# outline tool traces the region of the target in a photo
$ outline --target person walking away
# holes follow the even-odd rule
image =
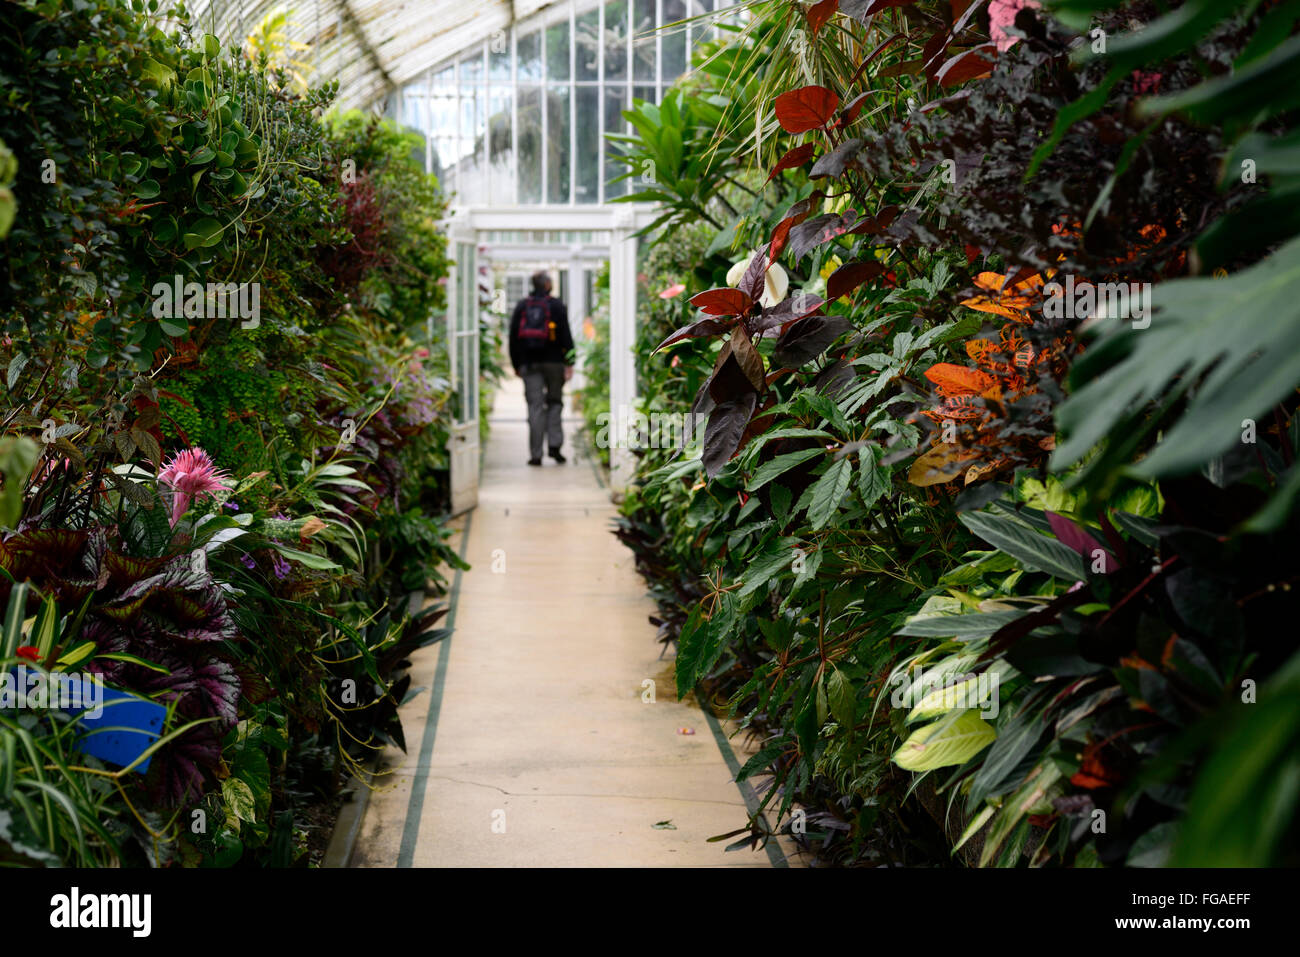
[[[558,464],[567,461],[561,452],[563,441],[562,420],[563,386],[573,375],[573,344],[565,303],[550,295],[552,286],[549,274],[542,270],[531,277],[531,295],[519,301],[512,314],[509,339],[509,356],[515,372],[524,382],[529,422],[530,466],[541,466],[544,439],[550,455]]]

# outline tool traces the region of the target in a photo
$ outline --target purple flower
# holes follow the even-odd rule
[[[283,580],[291,571],[291,565],[278,553],[273,556],[273,570],[278,580]]]
[[[225,503],[224,503],[223,507],[232,511],[239,511],[239,506],[236,502],[230,501]]]
[[[243,553],[240,558],[241,563],[247,568],[253,571],[256,567],[256,562],[251,556],[246,553]]]

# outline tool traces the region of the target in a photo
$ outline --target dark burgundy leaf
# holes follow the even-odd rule
[[[709,393],[715,403],[720,405],[737,397],[747,391],[754,391],[754,387],[741,364],[731,350],[731,342],[724,347],[725,356],[709,382]]]
[[[936,73],[943,61],[943,57],[950,39],[950,35],[946,28],[936,33],[925,45],[922,52],[922,68],[927,78],[932,82],[936,82]]]
[[[831,300],[837,299],[851,292],[860,285],[882,274],[885,270],[882,263],[875,261],[845,263],[827,279],[827,297]]]
[[[790,230],[789,241],[790,252],[794,260],[802,259],[806,254],[816,247],[848,232],[857,221],[858,216],[855,210],[850,209],[843,214],[824,214],[808,220],[795,226]]]
[[[800,133],[825,127],[833,117],[839,104],[839,98],[832,90],[816,85],[810,85],[784,93],[777,97],[774,104],[776,117],[782,128],[791,133]]]
[[[815,389],[833,399],[839,397],[857,378],[856,369],[845,359],[841,358],[830,364],[820,371],[814,379],[813,384]]]
[[[741,315],[747,311],[752,303],[752,298],[737,289],[726,287],[719,287],[696,294],[689,302],[708,315],[723,316]]]
[[[921,73],[923,65],[922,59],[916,59],[886,66],[877,71],[876,76],[886,78],[907,75],[916,75]]]
[[[765,279],[768,263],[768,252],[769,244],[759,249],[752,258],[737,287],[751,302],[760,299],[764,291]]]
[[[811,34],[815,37],[820,28],[828,22],[837,10],[839,5],[839,0],[820,0],[807,10],[807,19]]]
[[[794,204],[774,230],[769,249],[769,261],[775,261],[786,245],[791,228],[806,220],[812,208],[812,204],[825,196],[819,189],[809,197]]]
[[[813,155],[815,148],[815,143],[807,143],[791,149],[778,161],[771,171],[768,177],[769,182],[781,172],[787,169],[796,168],[803,165]]]
[[[865,23],[868,17],[882,10],[892,7],[900,7],[916,1],[914,0],[840,0],[840,12],[861,22]]]
[[[996,54],[996,44],[988,43],[968,50],[946,61],[936,72],[936,81],[941,85],[947,86],[954,85],[991,72]]]
[[[825,303],[821,296],[800,291],[769,309],[764,310],[763,314],[750,322],[750,331],[754,336],[814,313]]]
[[[874,94],[871,91],[857,95],[842,111],[840,125],[841,127],[846,126],[854,122],[860,114],[865,105],[870,101]]]
[[[854,164],[858,153],[866,142],[860,138],[849,138],[834,149],[820,157],[809,172],[809,178],[818,178],[828,176],[841,176],[847,167]]]
[[[840,317],[809,316],[798,320],[788,326],[777,343],[772,359],[778,364],[799,367],[821,354],[842,334],[853,327],[848,321]]]
[[[685,339],[716,335],[724,332],[729,328],[727,324],[711,318],[703,318],[678,329],[665,338],[656,348],[653,354],[668,346]]]
[[[757,394],[751,390],[725,402],[718,403],[711,413],[705,430],[702,457],[706,475],[711,478],[718,474],[738,449],[747,424],[756,406]]]
[[[858,235],[866,234],[879,235],[885,231],[895,219],[899,212],[899,207],[892,204],[881,209],[876,216],[864,218],[849,231],[853,234]]]
[[[743,325],[737,325],[729,342],[732,349],[732,355],[741,369],[752,388],[756,391],[763,390],[765,383],[765,373],[763,360],[753,345]]]

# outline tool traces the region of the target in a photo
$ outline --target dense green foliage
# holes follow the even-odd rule
[[[1287,308],[1300,286],[1291,193],[1297,12],[1295,4],[1124,4],[1063,0],[1061,18],[1022,3],[773,2],[728,44],[699,58],[677,95],[629,114],[639,134],[622,144],[631,172],[658,171],[653,193],[665,206],[644,267],[654,286],[687,288],[669,300],[642,291],[638,369],[648,405],[707,415],[704,440],[689,450],[646,450],[619,528],[660,604],[661,638],[678,640],[677,685],[725,703],[762,744],[740,777],[770,776],[762,805],[825,861],[862,864],[1105,865],[1296,863],[1296,641],[1277,625],[1295,617],[1298,328]],[[1099,294],[1111,284],[1151,283],[1149,312],[1059,302],[1066,279]],[[735,848],[766,840],[766,818],[753,815]]]
[[[413,153],[414,140],[389,121],[357,114],[327,114],[334,88],[299,90],[272,61],[223,48],[214,36],[159,29],[157,4],[111,0],[74,4],[30,0],[7,7],[0,45],[0,136],[10,146],[0,167],[7,235],[0,298],[5,378],[0,602],[8,611],[0,664],[94,673],[111,686],[167,706],[167,718],[146,774],[74,752],[78,723],[57,711],[0,710],[0,858],[6,863],[307,864],[311,806],[333,799],[348,772],[368,778],[368,759],[387,743],[405,747],[396,707],[412,692],[403,670],[409,652],[446,634],[433,627],[442,611],[408,615],[408,595],[445,584],[438,566],[463,566],[446,542],[448,364],[441,324],[427,321],[444,304],[445,240],[436,227],[445,203]],[[234,284],[241,294],[224,300],[210,283]]]

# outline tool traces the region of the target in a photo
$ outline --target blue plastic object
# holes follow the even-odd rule
[[[128,766],[161,737],[167,711],[166,707],[134,694],[119,690],[99,683],[99,714],[90,714],[96,702],[82,699],[80,684],[72,688],[73,700],[52,706],[71,716],[80,715],[75,745],[80,751],[121,767]],[[9,671],[7,677],[25,691],[31,691],[31,679],[25,665]],[[147,772],[152,760],[152,755],[132,769],[142,774]],[[80,680],[90,680],[88,675],[78,674]]]
[[[83,712],[78,726],[84,730],[76,745],[86,753],[122,767],[129,765],[161,737],[167,709],[163,706],[135,695],[105,686],[103,690],[103,710],[97,718]],[[152,760],[152,755],[132,769],[142,774],[146,773]],[[69,709],[69,713],[77,713],[76,709]]]

